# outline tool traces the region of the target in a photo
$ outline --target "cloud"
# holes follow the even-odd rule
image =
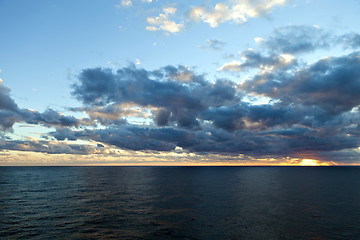
[[[318,27],[303,25],[289,25],[291,26],[281,27],[277,28],[272,34],[265,39],[261,38],[255,38],[256,42],[270,50],[279,53],[286,53],[293,54],[313,51],[317,49],[326,48],[330,47],[331,43],[333,42],[332,35],[326,32],[322,29]]]
[[[41,124],[47,126],[69,126],[67,127],[73,126],[77,127],[79,124],[79,120],[76,118],[72,116],[66,116],[62,114],[51,109],[48,109],[41,113],[36,111],[26,110],[21,110],[20,112],[25,122],[31,124]]]
[[[348,33],[343,35],[338,38],[338,41],[342,43],[344,48],[346,49],[349,48],[356,49],[360,47],[360,34],[356,33]]]
[[[275,54],[265,55],[252,49],[247,50],[240,53],[242,57],[243,62],[235,60],[231,61],[232,62],[224,63],[217,71],[231,71],[238,72],[246,70],[252,68],[256,68],[262,71],[272,71],[275,69],[280,69],[284,70],[288,68],[293,67],[298,63],[293,56],[289,54],[283,54],[277,55]]]
[[[122,6],[131,6],[132,5],[132,1],[130,0],[122,0],[121,3]]]
[[[278,71],[270,73],[259,74],[252,79],[245,82],[241,87],[247,92],[264,95],[274,99],[311,106],[318,106],[330,113],[337,114],[350,110],[360,104],[360,98],[358,93],[360,92],[360,52],[355,52],[348,55],[340,57],[334,57],[322,59],[304,68],[289,72]]]
[[[360,47],[360,34],[352,32],[353,33],[346,33],[341,35],[337,35],[333,33],[328,32],[316,25],[311,26],[305,25],[289,25],[291,26],[280,27],[274,30],[272,34],[266,38],[259,37],[255,38],[255,42],[264,47],[268,50],[273,52],[280,53],[284,53],[297,54],[301,53],[312,52],[319,49],[326,49],[335,47],[340,46],[345,49],[356,49]]]
[[[14,101],[10,96],[10,89],[3,85],[3,80],[0,79],[0,108],[1,110],[5,110],[14,111],[18,109],[18,107],[16,103]]]
[[[192,82],[196,83],[195,82],[202,84],[206,83],[205,82],[202,76],[196,76],[193,71],[191,71],[189,67],[180,65],[176,67],[171,65],[169,65],[163,68],[163,69],[165,73],[165,77],[166,77],[182,82],[188,83]]]
[[[122,0],[117,4],[115,4],[116,9],[117,8],[128,7],[132,6],[133,3],[132,0]]]
[[[125,7],[129,7],[133,6],[134,2],[138,2],[135,0],[136,1],[130,0],[122,0],[117,4],[114,6],[117,8]],[[142,3],[150,3],[153,1],[151,0],[141,0]]]
[[[338,118],[325,121],[322,126],[315,128],[309,127],[302,124],[311,112],[304,108],[300,113],[296,107],[292,110],[284,108],[265,106],[252,107],[248,106],[238,106],[234,109],[216,109],[217,113],[206,113],[218,119],[207,118],[216,121],[215,125],[210,125],[201,130],[177,129],[170,127],[163,127],[159,128],[130,125],[119,127],[115,126],[102,129],[67,131],[56,131],[51,134],[58,139],[73,138],[96,141],[108,146],[112,146],[124,149],[138,151],[159,151],[163,152],[174,151],[178,147],[188,152],[203,154],[242,154],[255,157],[265,156],[278,157],[300,157],[306,155],[328,152],[355,148],[359,146],[359,135],[350,135],[348,129],[352,125],[345,122],[359,119],[359,115],[336,117]],[[262,122],[260,127],[254,126],[246,126],[248,123],[244,122],[242,128],[240,121],[248,119],[249,123],[256,121]],[[234,125],[237,129],[225,129],[236,117],[239,124]],[[221,126],[217,124],[226,124]]]
[[[226,44],[227,43],[221,40],[215,39],[208,39],[205,45],[201,46],[201,48],[206,49],[218,50],[222,50]]]
[[[56,127],[56,131],[49,132],[47,136],[57,140],[12,140],[2,135],[0,142],[1,149],[6,150],[37,152],[52,154],[74,154],[83,155],[100,154],[107,155],[112,154],[110,149],[121,149],[148,152],[175,152],[180,148],[183,152],[210,156],[220,154],[230,156],[239,154],[255,158],[285,158],[289,156],[294,158],[328,156],[339,151],[348,151],[359,147],[360,126],[359,99],[357,95],[359,54],[355,53],[341,57],[322,60],[300,70],[282,75],[276,71],[255,76],[252,80],[241,85],[223,79],[212,82],[207,81],[203,75],[199,75],[184,66],[166,66],[153,71],[138,69],[134,65],[114,71],[100,68],[86,69],[80,73],[78,82],[73,85],[73,95],[83,102],[84,106],[77,109],[86,112],[91,120],[78,120],[51,110],[41,113],[24,109],[19,109],[9,95],[9,89],[1,84],[2,109],[13,114],[15,121],[20,121]],[[255,105],[241,101],[241,96],[245,94],[238,87],[249,93],[267,95],[278,101],[267,104]],[[126,121],[130,117],[153,119],[152,123],[140,125]],[[72,141],[82,140],[96,143],[92,145],[59,142],[65,140]],[[82,121],[97,122],[101,128],[82,125]],[[330,101],[339,111],[330,111],[326,105]],[[326,91],[317,93],[321,98],[313,98],[313,91]],[[282,91],[275,94],[274,85]],[[72,126],[83,126],[74,130]],[[182,75],[188,75],[185,82]],[[278,78],[285,75],[290,78]],[[261,76],[264,81],[257,81]]]
[[[228,131],[243,130],[267,130],[272,127],[277,126],[286,127],[290,127],[296,124],[300,124],[304,119],[309,110],[299,106],[296,107],[292,106],[283,106],[279,104],[271,105],[251,105],[247,103],[241,103],[239,104],[230,106],[212,107],[202,113],[201,118],[212,122],[216,128],[220,128]]]
[[[181,31],[184,29],[184,25],[181,23],[177,23],[169,18],[176,13],[177,9],[173,7],[163,8],[164,13],[160,13],[158,17],[148,17],[146,22],[150,25],[145,28],[149,31],[157,31],[162,30],[168,33],[176,33]]]
[[[225,63],[219,68],[216,70],[221,71],[231,71],[238,72],[243,70],[242,65],[242,63],[241,62],[236,60],[232,60],[231,62]]]
[[[214,156],[245,156],[252,159],[261,158],[275,158],[279,159],[294,158],[334,159],[342,153],[347,156],[345,162],[353,161],[360,145],[360,52],[354,51],[357,46],[357,34],[351,33],[340,35],[330,34],[317,27],[291,26],[287,28],[280,28],[268,37],[257,41],[264,48],[260,51],[249,49],[238,53],[241,60],[223,64],[219,71],[253,71],[253,75],[249,76],[241,83],[222,78],[209,81],[206,75],[198,73],[189,67],[168,65],[152,70],[141,68],[135,64],[117,69],[91,68],[82,70],[72,86],[72,95],[81,102],[82,106],[71,110],[85,113],[87,118],[77,118],[64,115],[51,109],[42,112],[19,108],[10,95],[10,89],[0,83],[0,126],[3,131],[11,129],[15,122],[44,125],[57,128],[48,133],[43,140],[12,140],[6,137],[4,133],[0,133],[0,148],[5,150],[41,152],[54,154],[61,153],[90,155],[95,154],[108,154],[111,149],[179,155],[183,153],[196,156],[206,156],[210,159]],[[323,58],[306,65],[296,58],[297,54],[334,46],[350,49],[354,52],[341,56]],[[271,100],[265,104],[247,102],[250,97],[267,97]],[[305,36],[309,37],[301,43],[300,39]],[[89,144],[76,144],[75,140]]]
[[[257,37],[253,39],[257,44],[273,54],[299,54],[313,52],[320,49],[328,49],[336,47],[341,47],[344,49],[356,49],[360,47],[360,34],[352,32],[339,35],[327,31],[316,25],[311,26],[307,25],[288,25],[290,26],[279,27],[274,30],[268,37]]]
[[[198,112],[205,109],[211,105],[215,106],[238,101],[238,96],[235,89],[235,84],[229,81],[217,81],[214,83],[206,82],[201,75],[196,75],[187,68],[182,66],[167,66],[161,69],[154,71],[148,71],[132,66],[120,69],[115,73],[108,69],[97,68],[84,70],[80,75],[78,83],[74,84],[74,88],[73,95],[79,100],[89,107],[93,106],[108,106],[114,104],[130,104],[151,110],[157,123],[162,124],[171,122],[176,124],[180,127],[191,128],[195,128],[199,127],[199,123],[196,119]],[[170,116],[166,121],[163,116]]]
[[[248,81],[238,85],[228,80],[220,79],[212,83],[184,66],[167,66],[153,71],[149,71],[132,66],[118,69],[115,73],[111,70],[98,68],[84,70],[79,76],[79,81],[74,84],[73,95],[88,108],[106,110],[108,115],[107,120],[114,115],[114,120],[126,117],[123,110],[119,111],[113,106],[138,106],[147,110],[147,118],[154,121],[141,126],[126,122],[119,125],[104,121],[105,129],[89,129],[66,132],[59,131],[50,134],[60,140],[67,138],[72,139],[91,140],[123,149],[139,151],[174,151],[178,146],[185,151],[200,154],[244,154],[248,156],[299,157],[313,155],[323,152],[356,148],[359,144],[360,129],[359,124],[360,116],[356,106],[360,105],[358,83],[359,56],[356,52],[342,57],[325,59],[308,66],[299,65],[290,55],[264,55],[252,50],[241,52],[244,59],[242,68],[261,68],[265,66],[275,66],[272,71],[261,71]],[[253,94],[273,98],[270,104],[255,105],[241,101],[244,94]]]
[[[51,109],[47,109],[47,110],[41,113],[35,110],[23,109],[19,108],[15,101],[11,98],[10,93],[10,89],[4,85],[2,80],[0,80],[0,130],[4,131],[11,129],[13,125],[17,122],[25,122],[31,124],[39,124],[47,126],[79,126],[79,120],[72,116],[66,116],[62,114]]]
[[[109,154],[109,151],[107,151],[102,147],[95,146],[91,145],[81,144],[69,144],[64,142],[50,141],[31,139],[25,140],[18,140],[4,141],[0,141],[0,149],[5,150],[21,151],[32,152],[37,152],[51,154],[73,154],[78,155],[99,154]]]
[[[247,0],[236,0],[234,1],[229,1],[229,3],[218,3],[213,7],[204,7],[200,6],[194,7],[190,10],[190,18],[197,21],[202,21],[208,23],[212,27],[216,27],[222,23],[227,22],[242,23],[246,22],[250,18],[257,17],[269,13],[274,7],[284,5],[288,0],[272,0],[268,1],[262,0],[253,1]]]
[[[94,106],[81,108],[80,110],[86,113],[90,118],[94,122],[100,123],[102,125],[122,125],[127,123],[126,117],[143,118],[141,119],[151,118],[150,114],[147,109],[144,109],[131,103],[127,103],[123,104],[112,104],[104,106]]]

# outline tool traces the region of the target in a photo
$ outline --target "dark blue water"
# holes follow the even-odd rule
[[[0,167],[0,239],[232,239],[360,239],[360,168],[354,167]]]

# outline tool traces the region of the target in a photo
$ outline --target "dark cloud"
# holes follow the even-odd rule
[[[296,59],[292,56],[288,54],[282,54],[278,55],[276,54],[264,55],[263,53],[256,51],[252,49],[247,50],[240,53],[244,62],[236,61],[231,61],[233,62],[223,64],[218,70],[221,71],[236,71],[234,72],[244,71],[252,68],[263,69],[266,67],[276,68],[278,70],[282,70],[284,71],[297,65]]]
[[[187,151],[197,153],[244,154],[249,156],[296,157],[322,152],[349,149],[358,147],[360,134],[358,122],[360,118],[358,113],[349,113],[325,120],[317,119],[310,115],[309,109],[288,109],[279,107],[242,105],[232,109],[215,109],[221,112],[209,111],[207,117],[213,124],[205,125],[201,130],[177,129],[169,127],[153,128],[149,126],[145,127],[128,124],[121,127],[114,126],[102,129],[67,131],[60,129],[50,134],[58,139],[75,139],[90,140],[124,149],[140,151],[174,151],[177,146]],[[308,126],[306,122],[309,117],[314,122]]]
[[[250,93],[254,93],[268,96],[275,99],[279,99],[285,102],[293,103],[312,106],[318,106],[330,113],[337,114],[350,110],[360,104],[360,56],[358,51],[345,56],[322,59],[307,67],[290,73],[289,72],[277,71],[258,75],[243,84],[241,88]]]
[[[33,140],[13,140],[9,141],[0,141],[0,151],[3,150],[25,151],[28,152],[37,152],[51,154],[71,154],[82,155],[95,154],[93,153],[99,154],[104,153],[101,147],[96,147],[91,145],[77,144],[69,144],[61,142],[48,141],[42,140],[37,141]]]
[[[289,55],[287,60],[286,55],[274,55],[276,54],[265,56],[259,52],[258,52],[252,49],[241,52],[242,57],[246,60],[243,65],[242,68],[258,68],[262,66],[274,66],[278,68],[282,68],[289,65],[289,63],[293,63],[293,59]]]
[[[15,113],[11,111],[5,110],[0,110],[0,130],[3,131],[10,129],[11,129],[14,124],[17,120],[18,119],[18,115]]]
[[[84,70],[80,75],[79,82],[74,85],[73,95],[87,106],[108,106],[114,104],[133,104],[147,108],[157,108],[161,110],[153,110],[155,122],[162,126],[171,122],[176,123],[179,127],[190,128],[198,128],[200,123],[196,120],[198,112],[202,111],[213,105],[223,105],[236,102],[240,99],[235,88],[236,84],[232,82],[223,80],[219,80],[214,83],[204,81],[203,76],[198,76],[181,66],[176,68],[172,66],[168,66],[159,70],[154,73],[143,69],[137,69],[133,66],[120,69],[115,73],[108,69],[97,68]]]
[[[241,60],[234,60],[224,64],[218,69],[219,71],[242,72],[251,69],[257,69],[261,72],[268,72],[276,70],[284,72],[298,68],[304,68],[304,63],[300,60],[296,59],[293,54],[297,55],[303,53],[313,52],[320,49],[331,49],[336,48],[345,50],[350,49],[354,50],[360,48],[360,34],[352,32],[339,35],[324,30],[318,26],[298,25],[289,25],[291,26],[281,27],[276,29],[268,36],[264,38],[255,38],[255,41],[262,47],[261,51],[257,51],[251,48],[247,50],[239,52],[241,56]]]
[[[41,113],[36,111],[24,110],[20,110],[20,113],[26,123],[33,124],[42,124],[46,126],[76,126],[76,128],[79,124],[79,120],[76,118],[72,116],[66,116],[62,114],[51,109],[48,109]]]
[[[165,151],[169,151],[174,150],[176,146],[175,143],[177,141],[181,141],[181,137],[186,133],[181,131],[180,131],[169,128],[159,129],[140,128],[136,127],[118,128],[114,127],[112,128],[93,130],[89,130],[82,132],[76,132],[79,138],[84,139],[91,139],[108,145],[112,145],[123,149],[134,150],[148,150]]]
[[[11,129],[13,125],[17,122],[25,122],[31,124],[41,124],[47,126],[79,126],[79,120],[72,116],[66,116],[51,109],[47,109],[47,110],[41,113],[37,111],[25,109],[20,109],[10,95],[10,89],[3,85],[2,81],[0,81],[0,130],[4,131]]]
[[[331,161],[335,163],[339,163],[341,161],[342,164],[349,164],[358,163],[360,151],[355,149],[344,149],[346,150],[334,151],[329,151],[317,152],[315,156],[315,158],[320,160],[327,161]]]
[[[165,109],[161,109],[153,111],[154,118],[154,122],[159,126],[164,126],[168,125],[170,119],[171,113],[169,110]]]
[[[54,132],[49,133],[58,140],[66,140],[66,139],[71,141],[75,141],[77,140],[77,136],[76,136],[75,132],[74,132],[67,128],[57,128],[55,132]]]
[[[17,120],[19,117],[17,113],[20,110],[14,100],[10,97],[10,89],[6,87],[3,83],[1,79],[0,80],[0,130],[5,131],[3,130],[10,129]]]
[[[13,112],[17,111],[18,107],[14,100],[10,97],[10,89],[4,85],[3,84],[2,80],[0,80],[0,110],[4,110],[13,111]]]
[[[182,65],[177,66],[177,67],[170,65],[164,67],[157,71],[153,71],[151,75],[155,76],[160,79],[164,78],[168,80],[176,80],[182,82],[193,83],[206,84],[206,82],[203,76],[201,75],[197,75],[187,67]]]
[[[236,155],[241,154],[257,158],[271,157],[278,158],[312,156],[322,160],[338,157],[338,153],[348,154],[348,159],[353,159],[360,144],[360,52],[355,52],[339,57],[328,57],[306,65],[295,59],[290,54],[309,52],[330,47],[334,44],[347,49],[356,49],[359,44],[359,35],[354,33],[336,36],[326,32],[317,27],[301,26],[291,26],[277,29],[269,38],[260,41],[266,48],[262,52],[249,49],[240,53],[244,61],[225,66],[222,70],[236,70],[259,69],[256,73],[241,84],[225,79],[217,79],[212,82],[208,81],[205,75],[197,74],[186,66],[167,66],[154,70],[139,69],[134,65],[113,71],[109,69],[91,68],[83,70],[74,84],[72,94],[84,105],[70,110],[85,112],[89,118],[78,119],[72,116],[66,116],[51,109],[41,112],[19,108],[9,94],[10,90],[0,83],[0,126],[2,130],[10,129],[16,121],[47,126],[57,128],[44,136],[49,141],[11,140],[0,134],[0,149],[41,152],[54,154],[59,153],[79,154],[106,153],[111,147],[135,151],[170,152],[184,151],[203,155],[212,154]],[[245,102],[253,96],[258,97],[266,96],[272,100],[266,104],[256,104]],[[92,142],[96,145],[80,145],[57,141],[74,141],[79,140]]]
[[[357,52],[342,57],[323,59],[308,66],[299,65],[295,60],[271,54],[265,56],[253,50],[249,50],[242,53],[246,60],[244,67],[258,68],[264,65],[275,67],[269,71],[261,71],[251,79],[240,85],[228,80],[218,80],[212,83],[205,80],[204,76],[197,75],[185,67],[167,66],[155,71],[137,69],[133,66],[120,69],[116,72],[106,69],[86,69],[80,74],[79,81],[74,86],[74,96],[83,102],[87,108],[100,108],[110,114],[116,113],[112,106],[134,105],[149,110],[153,123],[143,126],[135,125],[125,122],[122,126],[101,122],[108,128],[100,129],[69,131],[58,130],[50,134],[58,139],[74,139],[91,140],[129,150],[174,151],[177,146],[182,148],[186,151],[198,153],[243,154],[251,156],[288,156],[297,157],[322,152],[355,148],[359,146],[358,129],[359,112],[353,109],[360,104],[358,94],[359,90],[360,62]],[[252,94],[269,97],[274,100],[270,104],[255,105],[241,101],[241,95]]]

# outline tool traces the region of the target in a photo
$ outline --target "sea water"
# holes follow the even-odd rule
[[[0,239],[262,239],[360,239],[360,168],[356,167],[0,167]]]

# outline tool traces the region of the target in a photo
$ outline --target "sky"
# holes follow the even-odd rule
[[[0,165],[282,165],[360,165],[360,48],[360,0],[223,0],[219,1],[103,0],[35,0],[0,0]]]

